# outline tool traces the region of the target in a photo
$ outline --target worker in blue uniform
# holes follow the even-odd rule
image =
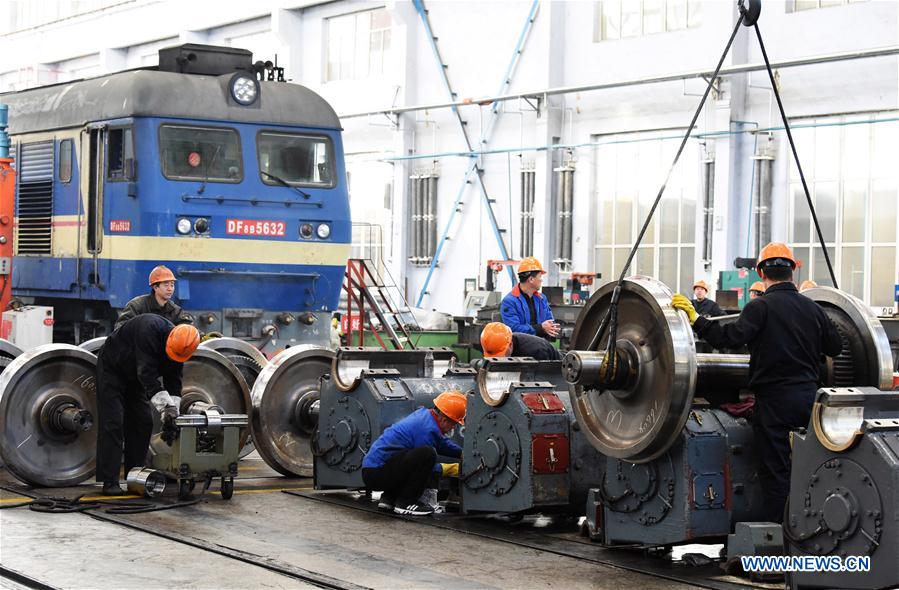
[[[526,257],[521,262],[518,269],[519,284],[514,287],[504,298],[501,305],[501,312],[502,322],[508,326],[513,332],[534,335],[553,341],[558,337],[560,330],[560,325],[555,322],[552,312],[546,299],[540,291],[542,284],[543,277],[546,273],[538,260],[534,257]]]
[[[675,308],[686,312],[695,332],[715,348],[734,348],[747,345],[750,352],[749,388],[755,393],[754,424],[754,441],[760,460],[759,476],[765,500],[766,518],[772,522],[782,522],[785,504],[789,494],[791,464],[789,435],[792,430],[807,427],[820,377],[822,354],[832,357],[841,353],[842,343],[836,328],[821,308],[812,300],[800,294],[792,280],[796,262],[792,252],[784,243],[771,243],[763,248],[758,259],[757,268],[765,287],[765,294],[748,302],[735,322],[724,324],[700,316],[686,297],[677,293],[671,302]]]
[[[371,446],[363,461],[362,468],[362,477],[366,487],[373,491],[383,491],[378,508],[390,509],[399,514],[420,516],[433,514],[436,501],[436,485],[438,476],[459,477],[459,463],[437,463],[438,455],[455,458],[462,458],[462,448],[446,436],[458,425],[463,424],[467,406],[466,396],[458,391],[450,390],[442,393],[433,400],[434,408],[421,408],[386,429]],[[432,502],[421,501],[426,489],[434,490]]]

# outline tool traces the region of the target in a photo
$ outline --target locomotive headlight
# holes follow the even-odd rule
[[[309,239],[313,237],[313,228],[311,224],[307,223],[301,225],[299,230],[300,236],[305,239]]]
[[[190,233],[192,226],[191,221],[186,218],[180,218],[177,223],[176,228],[178,233],[184,235]]]
[[[863,433],[862,428],[864,420],[864,407],[857,404],[859,400],[850,398],[858,395],[855,390],[848,388],[835,390],[830,394],[822,397],[814,404],[812,412],[812,425],[819,442],[828,449],[834,451],[844,451],[852,447]]]
[[[242,73],[238,73],[230,80],[230,90],[232,98],[241,105],[248,106],[255,102],[259,93],[259,85],[255,77]]]
[[[208,220],[204,218],[198,218],[194,224],[194,229],[196,233],[200,234],[204,234],[208,232],[210,228]]]
[[[328,224],[320,224],[317,228],[317,234],[320,239],[327,239],[330,235],[330,228]]]

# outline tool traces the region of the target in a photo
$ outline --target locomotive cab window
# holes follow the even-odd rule
[[[134,154],[132,138],[132,128],[110,128],[107,135],[107,179],[112,181],[134,180]]]
[[[322,136],[312,136],[270,132],[260,132],[257,139],[260,174],[262,181],[269,185],[280,185],[282,180],[292,185],[334,187],[333,152],[329,138]]]
[[[59,142],[58,171],[58,177],[60,182],[64,183],[68,183],[72,180],[73,160],[73,146],[74,144],[72,139],[65,139]]]
[[[167,179],[235,183],[240,182],[243,178],[242,158],[238,133],[234,129],[187,126],[162,125],[159,130],[160,144],[160,153],[163,174]]]

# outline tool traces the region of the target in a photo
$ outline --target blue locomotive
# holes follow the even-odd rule
[[[0,95],[0,102],[7,103],[17,176],[13,294],[21,300],[55,307],[55,340],[77,342],[109,332],[117,313],[132,297],[148,292],[147,275],[158,263],[171,267],[177,278],[175,299],[203,333],[212,331],[250,340],[269,352],[295,342],[328,342],[330,311],[337,308],[352,235],[340,123],[331,105],[310,89],[283,81],[283,70],[256,61],[247,50],[190,44],[160,50],[159,66]]]

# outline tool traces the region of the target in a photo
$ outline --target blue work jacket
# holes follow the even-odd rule
[[[438,455],[458,458],[462,457],[462,449],[454,442],[442,434],[430,409],[421,408],[387,428],[373,444],[366,455],[362,464],[363,468],[380,468],[397,452],[406,451],[425,446],[430,446],[436,449]],[[436,462],[434,472],[441,472],[441,465]]]
[[[520,285],[516,285],[504,298],[501,305],[501,313],[502,321],[514,332],[544,336],[543,330],[538,328],[545,320],[554,320],[553,314],[545,297],[538,291],[532,296],[537,316],[536,322],[532,324],[528,303],[520,289]]]

